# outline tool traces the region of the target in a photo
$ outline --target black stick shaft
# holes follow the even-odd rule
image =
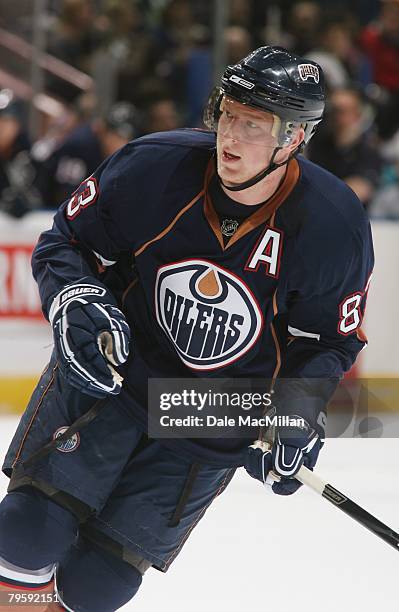
[[[308,486],[353,519],[390,545],[399,551],[399,534],[383,523],[349,498],[329,484],[322,480],[317,474],[303,466],[302,465],[296,477],[299,481]]]
[[[333,504],[346,514],[355,520],[397,550],[399,550],[399,534],[383,523],[360,506],[344,495],[329,484],[326,484],[322,493],[322,496]]]

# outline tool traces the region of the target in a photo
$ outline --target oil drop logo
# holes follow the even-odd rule
[[[199,259],[194,259],[165,265],[158,270],[155,292],[156,315],[159,324],[170,339],[183,362],[193,370],[212,370],[230,365],[251,349],[259,337],[263,323],[262,312],[250,289],[241,278],[214,263]]]

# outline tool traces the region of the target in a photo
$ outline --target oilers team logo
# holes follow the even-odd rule
[[[74,451],[79,446],[80,442],[80,438],[79,433],[74,433],[71,437],[64,441],[57,444],[57,450],[66,453]],[[59,428],[54,432],[53,437],[54,440],[61,436],[68,429],[67,425]]]
[[[258,339],[263,323],[262,311],[247,285],[237,276],[213,263],[200,259],[184,261],[163,266],[159,269],[156,284],[156,314],[158,322],[174,345],[182,361],[193,370],[210,370],[229,365],[246,353]]]

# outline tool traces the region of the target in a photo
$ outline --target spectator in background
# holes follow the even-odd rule
[[[95,47],[97,39],[93,25],[95,21],[95,16],[92,8],[92,4],[91,0],[64,0],[59,18],[55,28],[51,35],[48,47],[49,52],[72,66],[85,72],[88,72],[89,66],[89,58]]]
[[[192,41],[191,48],[188,52],[185,70],[185,99],[184,104],[186,112],[185,123],[193,127],[202,126],[202,120],[203,110],[207,102],[208,96],[213,84],[213,66],[210,34],[210,30],[204,26],[198,25],[192,29]]]
[[[164,82],[173,93],[174,100],[179,107],[185,106],[186,100],[186,92],[187,66],[193,46],[197,40],[196,36],[198,29],[194,19],[191,4],[188,0],[172,0],[165,5],[161,15],[159,27],[155,30],[156,58],[155,75]],[[201,74],[201,81],[204,82],[204,78]]]
[[[146,24],[143,12],[136,0],[106,0],[102,17],[97,21],[102,24],[103,36],[102,44],[97,50],[92,59],[92,67],[93,75],[98,85],[97,91],[101,102],[105,96],[110,96],[102,108],[106,111],[114,100],[127,100],[137,105],[137,90],[143,80],[154,71],[155,53],[153,36]]]
[[[248,2],[248,0],[230,0],[229,5],[229,20],[231,25],[236,26],[242,27],[246,29],[250,28],[253,24],[252,16],[253,14],[253,8],[254,2]]]
[[[361,42],[364,50],[371,62],[374,82],[384,88],[391,93],[396,94],[399,90],[399,0],[381,0],[381,11],[379,19],[365,28],[361,34]]]
[[[255,46],[265,44],[265,41],[264,35],[270,9],[274,4],[279,5],[281,1],[267,2],[263,0],[253,0],[249,3],[248,0],[229,0],[229,26],[232,27],[236,26],[243,29],[248,32],[252,39]],[[266,44],[270,44],[268,40]],[[284,6],[281,10],[284,11]]]
[[[39,141],[32,149],[32,156],[37,170],[36,179],[36,185],[42,195],[44,206],[48,208],[54,208],[69,197],[83,179],[90,175],[102,162],[106,158],[130,140],[137,136],[140,121],[137,110],[131,103],[119,102],[114,105],[105,117],[82,123],[75,128],[57,148],[43,147]]]
[[[351,81],[363,86],[369,85],[371,78],[371,72],[369,62],[364,54],[356,47],[354,35],[354,25],[352,19],[344,16],[327,18],[321,27],[317,38],[318,42],[317,47],[307,54],[307,57],[320,64],[324,72],[328,87],[332,90],[336,88],[342,88],[350,85]]]
[[[247,55],[253,48],[253,42],[252,37],[248,29],[238,26],[231,26],[226,29],[225,34],[227,64],[236,64],[239,60]]]
[[[157,34],[160,47],[167,52],[190,42],[191,30],[196,24],[194,18],[190,0],[170,0],[165,3],[161,16],[160,25]]]
[[[209,93],[213,85],[213,73],[212,52],[210,46],[209,32],[206,37],[206,30],[202,27],[201,29],[203,33],[201,42],[196,36],[195,43],[189,52],[186,67],[186,93],[187,115],[186,120],[189,125],[195,127],[203,127],[202,118],[203,112]],[[239,26],[229,26],[225,31],[224,35],[226,44],[226,58],[227,64],[234,64],[247,55],[254,46],[251,35],[247,29]]]
[[[309,158],[322,166],[346,182],[353,190],[366,207],[369,203],[379,183],[382,166],[382,159],[368,131],[372,118],[360,92],[352,88],[337,89],[330,96],[330,107],[327,127],[313,138],[310,144],[308,153]]]
[[[145,133],[150,133],[176,129],[181,127],[181,122],[174,100],[169,97],[161,97],[161,98],[154,100],[147,105],[145,124],[144,125]]]
[[[29,153],[30,143],[26,127],[25,110],[22,102],[16,99],[12,91],[4,88],[0,93],[0,210],[16,217],[20,217],[29,211],[40,207],[42,203],[39,192],[34,187],[35,170],[31,163]]]
[[[59,115],[49,117],[42,134],[33,144],[31,150],[31,156],[33,160],[47,158],[50,152],[59,148],[64,142],[72,131],[84,122],[90,120],[94,115],[97,104],[97,99],[93,92],[82,93],[73,104],[63,105],[62,110]]]
[[[95,14],[92,8],[92,0],[64,0],[59,18],[53,30],[49,33],[48,52],[70,65],[86,73],[90,73],[90,65],[92,54],[100,43],[101,37],[100,33],[95,26]],[[67,101],[72,102],[80,93],[75,87],[53,75],[47,75],[47,87],[50,92]]]
[[[376,97],[379,105],[377,120],[380,136],[384,139],[391,138],[399,128],[399,115],[398,111],[399,103],[399,0],[381,0],[381,11],[378,20],[366,27],[361,33],[360,40],[364,51],[369,59],[372,69],[372,81],[378,85],[381,90]]]
[[[299,55],[304,55],[313,49],[319,36],[319,32],[321,17],[320,7],[317,2],[309,1],[300,1],[293,5],[289,14],[287,28],[288,38],[284,41],[293,51]]]
[[[384,173],[384,184],[376,192],[370,204],[369,210],[369,214],[371,218],[399,221],[399,159],[394,163],[386,167]]]

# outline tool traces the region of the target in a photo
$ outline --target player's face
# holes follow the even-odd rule
[[[217,161],[218,173],[225,184],[234,184],[244,182],[263,170],[269,163],[273,152],[277,144],[277,139],[274,134],[275,120],[272,114],[256,110],[228,98],[223,98],[220,108],[221,114],[218,124],[217,135]]]

